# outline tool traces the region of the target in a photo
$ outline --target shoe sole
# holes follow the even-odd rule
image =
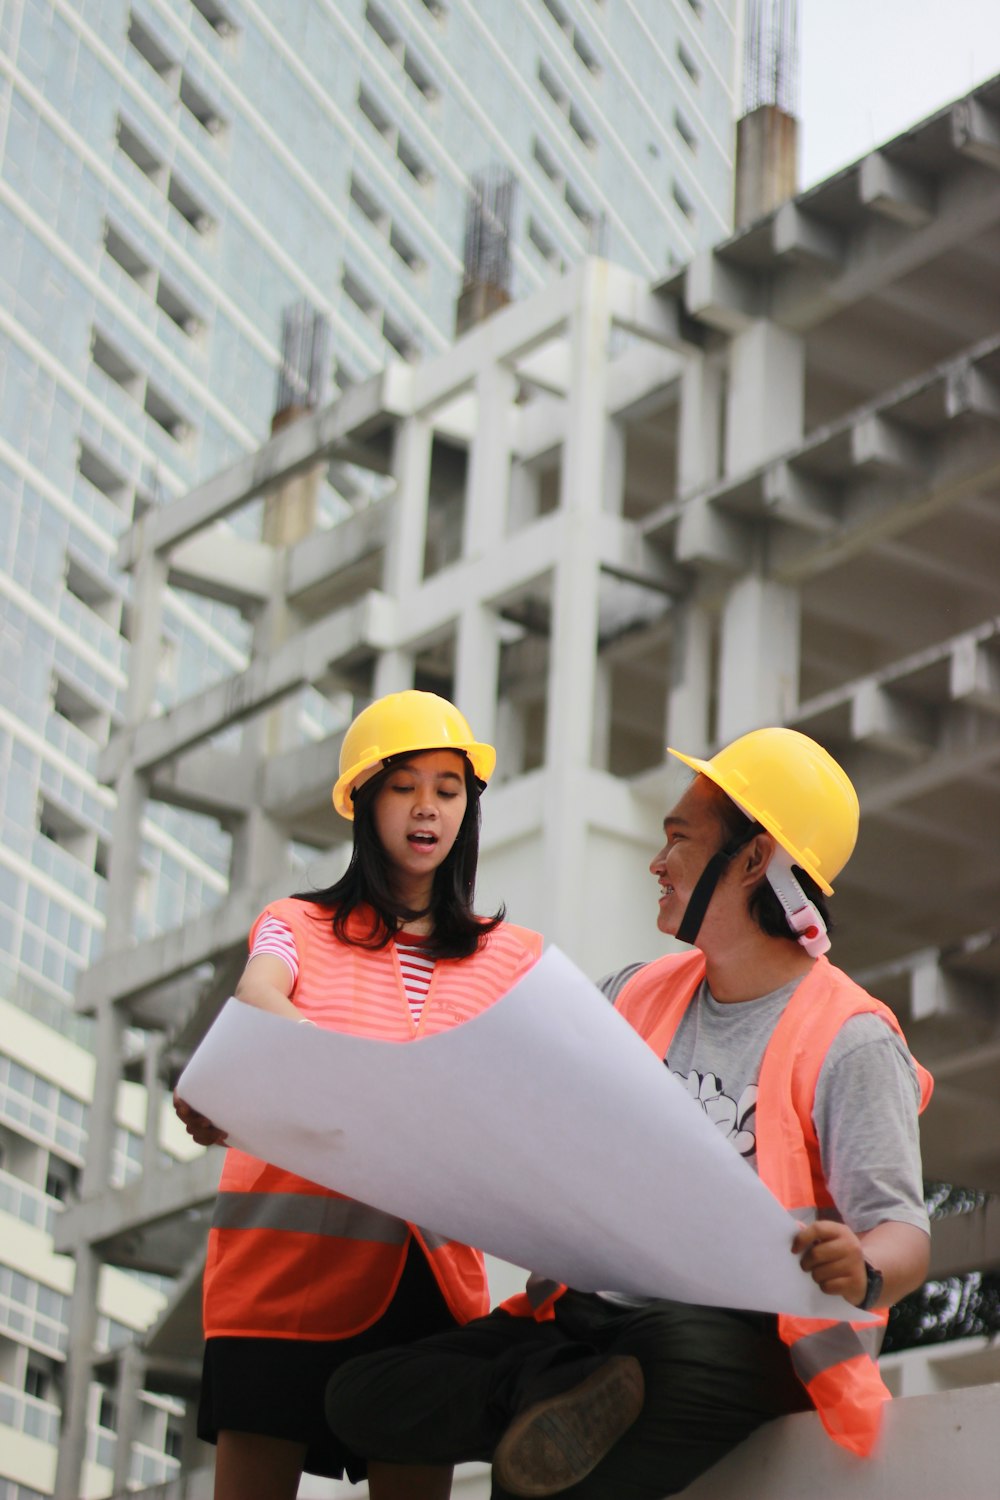
[[[614,1356],[576,1387],[534,1404],[514,1419],[497,1446],[492,1464],[495,1481],[512,1495],[529,1498],[550,1496],[575,1484],[588,1475],[636,1419],[643,1405],[644,1387],[641,1365],[633,1356]]]

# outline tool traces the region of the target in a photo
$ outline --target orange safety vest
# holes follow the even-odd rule
[[[489,1311],[488,1287],[481,1253],[322,1187],[237,1150],[227,1150],[207,1249],[203,1304],[205,1336],[279,1337],[314,1340],[347,1338],[371,1326],[385,1312],[399,1284],[411,1239],[422,1249],[454,1319],[462,1324]],[[411,1016],[395,944],[373,951],[334,940],[330,910],[290,898],[272,903],[258,918],[250,935],[251,947],[263,916],[271,914],[291,927],[299,960],[299,976],[291,993],[292,1002],[319,1025],[351,1034],[403,1042],[441,1032],[480,1013],[509,990],[538,957],[543,942],[539,934],[505,923],[488,934],[480,950],[464,960],[437,959],[418,1025]],[[352,936],[367,931],[364,916],[355,913],[348,930]]]
[[[767,1044],[761,1065],[756,1113],[758,1175],[793,1216],[802,1221],[814,1220],[819,1209],[834,1207],[823,1175],[820,1150],[812,1115],[816,1085],[831,1042],[850,1015],[874,1012],[901,1037],[901,1027],[891,1011],[821,956],[794,991]],[[883,1403],[891,1398],[875,1362],[889,1313],[884,1309],[863,1313],[848,1322],[778,1315],[778,1333],[789,1349],[794,1369],[807,1390],[829,1435],[839,1444],[862,1457],[871,1453],[879,1432]],[[705,974],[705,955],[698,950],[682,955],[668,955],[641,968],[623,987],[615,1006],[660,1058],[666,1057],[672,1039]],[[533,1277],[526,1292],[504,1304],[509,1312],[542,1320],[554,1317],[554,1303],[566,1288]],[[929,1073],[915,1062],[921,1090],[920,1110],[927,1106],[933,1084]]]

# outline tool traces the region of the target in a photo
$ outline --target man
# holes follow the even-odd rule
[[[665,844],[649,866],[659,884],[659,930],[695,946],[615,975],[602,986],[621,1012],[726,1131],[735,1147],[801,1224],[790,1249],[821,1289],[858,1307],[858,1319],[840,1323],[575,1291],[530,1279],[527,1293],[458,1331],[347,1364],[328,1390],[328,1419],[346,1445],[388,1463],[493,1459],[495,1496],[566,1494],[576,1500],[651,1500],[680,1490],[766,1420],[814,1405],[831,1436],[857,1454],[872,1451],[887,1394],[874,1359],[890,1305],[924,1281],[929,1255],[928,1221],[922,1200],[917,1115],[930,1093],[930,1078],[910,1056],[893,1014],[829,963],[825,898],[855,846],[858,799],[844,771],[818,744],[793,730],[754,730],[706,762],[675,753],[698,774],[664,820]],[[719,1234],[740,1234],[719,1203]]]

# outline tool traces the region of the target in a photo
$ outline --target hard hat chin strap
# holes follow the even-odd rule
[[[759,823],[755,823],[745,832],[741,832],[711,856],[694,887],[676,934],[677,939],[690,945],[695,942],[710,901],[726,865],[751,839],[764,830]]]
[[[785,849],[777,847],[767,869],[767,879],[782,905],[788,924],[796,934],[798,942],[810,957],[816,958],[827,952],[831,945],[825,923],[815,904],[810,901],[793,871],[791,858]]]

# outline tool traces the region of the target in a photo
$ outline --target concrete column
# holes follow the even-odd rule
[[[505,533],[511,464],[511,455],[517,379],[513,372],[494,362],[479,372],[475,383],[477,415],[467,470],[463,546],[463,555],[468,558],[482,555],[498,543]]]
[[[725,377],[723,367],[718,359],[692,353],[685,359],[681,380],[678,445],[677,493],[682,496],[705,488],[719,477],[722,458],[723,419],[725,400]]]
[[[145,1128],[143,1142],[142,1173],[146,1174],[158,1170],[160,1145],[160,1121],[165,1089],[159,1068],[164,1039],[162,1034],[147,1034],[146,1050],[143,1059],[143,1078],[146,1106]]]
[[[602,508],[607,514],[622,515],[625,506],[626,444],[624,423],[609,417],[605,425],[605,440]]]
[[[671,677],[667,699],[666,743],[687,753],[700,754],[709,749],[712,690],[712,624],[709,612],[696,602],[688,602],[677,613],[671,657]]]
[[[373,679],[373,698],[377,698],[393,692],[403,691],[413,687],[414,665],[412,654],[399,650],[392,650],[381,653],[376,661]]]
[[[751,575],[734,584],[723,610],[719,684],[718,739],[723,744],[753,727],[784,722],[798,703],[800,639],[800,613],[797,589]]]
[[[496,617],[492,609],[474,602],[464,607],[458,619],[455,676],[455,702],[468,720],[476,738],[495,744],[500,644]]]
[[[81,1480],[86,1451],[88,1406],[91,1375],[91,1354],[96,1341],[97,1301],[101,1262],[90,1245],[80,1245],[75,1252],[74,1290],[70,1306],[67,1357],[63,1372],[63,1386],[60,1433],[54,1488],[54,1500],[78,1500],[83,1492]]]
[[[395,429],[392,464],[397,487],[384,563],[383,588],[391,596],[401,600],[422,581],[426,538],[431,457],[433,431],[429,420],[416,416],[401,420]]]
[[[118,1422],[112,1485],[112,1495],[123,1495],[127,1492],[131,1461],[132,1447],[138,1429],[139,1399],[145,1376],[145,1363],[136,1344],[130,1344],[123,1349],[118,1360],[115,1398]]]
[[[580,907],[576,881],[584,867],[587,837],[585,815],[593,739],[599,615],[600,572],[596,522],[602,508],[607,430],[607,356],[610,322],[606,264],[589,260],[581,277],[581,297],[571,324],[571,377],[561,475],[560,510],[563,522],[563,542],[553,581],[545,761],[548,778],[546,805],[546,887],[550,903],[546,930],[549,937],[571,951],[576,941]]]
[[[613,669],[610,663],[599,658],[595,661],[594,678],[594,701],[591,746],[591,763],[596,769],[608,770],[610,763],[612,711]]]
[[[787,450],[802,438],[804,426],[804,338],[766,321],[756,321],[731,339],[725,449],[725,472],[731,475],[746,471]]]

